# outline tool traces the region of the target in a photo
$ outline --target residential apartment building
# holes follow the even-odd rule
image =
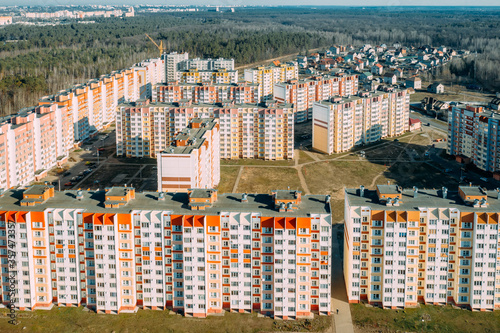
[[[164,84],[156,84],[153,88],[152,102],[171,103],[179,102],[182,100],[190,100],[194,103],[199,103],[208,104],[219,103],[228,100],[234,100],[235,104],[255,103],[259,103],[261,99],[261,90],[259,85],[245,82],[241,82],[228,84],[216,84],[207,81],[200,83],[191,84],[183,83],[178,83],[178,81],[171,81]]]
[[[484,109],[483,107],[458,105],[460,106],[453,106],[448,113],[448,134],[447,153],[450,155],[468,158],[477,167],[484,171],[497,172],[500,168],[500,154],[497,150],[497,145],[500,140],[499,135],[500,115],[497,111]]]
[[[366,302],[386,308],[396,308],[415,307],[417,303],[434,304],[451,304],[480,311],[500,309],[500,272],[497,263],[500,259],[498,229],[500,204],[498,192],[488,193],[484,188],[469,186],[459,186],[457,193],[444,188],[437,190],[403,189],[395,185],[378,185],[377,190],[347,189],[345,193],[344,275],[349,303]]]
[[[274,91],[274,85],[278,83],[294,79],[298,79],[298,64],[295,62],[291,62],[284,64],[280,64],[278,60],[269,66],[263,66],[244,70],[244,79],[245,81],[261,85],[263,100],[273,99]]]
[[[234,59],[230,59],[220,58],[214,59],[210,58],[204,59],[196,58],[194,59],[189,59],[182,61],[178,63],[178,70],[187,70],[195,68],[195,69],[205,71],[212,71],[220,69],[230,70],[234,70]]]
[[[15,186],[23,186],[45,177],[50,169],[67,161],[69,151],[73,148],[72,125],[67,116],[67,108],[63,106],[52,105],[50,106],[41,106],[22,109],[18,114],[1,118],[0,123],[0,188],[6,189]]]
[[[218,186],[220,179],[220,170],[219,125],[214,118],[209,119],[195,118],[190,120],[188,126],[176,135],[171,146],[166,149],[157,155],[158,190],[163,192],[176,191],[186,191],[191,188],[214,188]]]
[[[335,96],[349,96],[358,94],[358,75],[348,75],[344,73],[340,73],[335,76],[326,75],[320,76],[316,76],[303,80],[293,79],[286,82],[279,82],[274,85],[274,98],[279,102],[290,103],[294,105],[296,115],[295,122],[303,122],[312,119],[312,108],[314,102],[325,100]]]
[[[1,302],[5,304],[12,302],[21,310],[49,309],[53,306],[84,306],[100,313],[134,312],[139,307],[146,309],[168,309],[195,317],[204,317],[229,311],[240,312],[257,312],[283,319],[309,318],[315,313],[327,315],[331,314],[331,214],[328,195],[303,195],[298,191],[276,190],[270,194],[235,194],[219,195],[214,189],[191,189],[186,193],[136,193],[134,188],[123,187],[94,191],[75,191],[55,192],[52,186],[35,185],[26,190],[9,190],[0,197],[0,244],[1,269],[17,276],[12,287],[12,280],[1,279]],[[15,288],[15,297],[9,297],[11,288]],[[14,252],[16,261],[10,260]]]
[[[138,95],[134,96],[136,99],[140,99],[151,98],[152,94],[152,86],[162,82],[166,82],[166,69],[165,60],[162,58],[156,58],[152,59],[149,59],[135,65],[131,68],[134,70],[136,77],[136,83],[138,91]]]
[[[203,70],[191,69],[183,71],[178,71],[177,75],[177,79],[179,83],[184,84],[193,84],[207,82],[211,82],[215,84],[236,84],[238,81],[238,70],[228,70],[221,68],[222,69],[210,70]]]
[[[225,159],[254,158],[273,160],[293,159],[294,129],[294,112],[291,104],[281,104],[271,100],[258,104],[235,104],[233,100],[214,104],[195,104],[188,100],[182,100],[177,103],[154,103],[150,104],[146,101],[141,101],[120,105],[117,112],[116,121],[116,131],[117,155],[132,157],[155,157],[169,147],[175,135],[183,130],[192,118],[218,118],[220,125],[220,157]]]
[[[173,81],[178,80],[178,73],[179,63],[183,62],[188,60],[188,54],[187,52],[183,53],[171,52],[172,53],[164,54],[165,64],[165,73],[166,81]]]
[[[313,107],[313,149],[328,154],[345,152],[358,145],[376,142],[383,138],[401,135],[409,130],[409,108],[410,96],[407,90],[392,89],[388,87],[387,91],[379,91],[370,93],[366,92],[359,93],[359,96],[352,96],[348,98],[334,97],[326,101],[314,102]]]

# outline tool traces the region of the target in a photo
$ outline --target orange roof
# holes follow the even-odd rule
[[[378,64],[373,65],[380,68],[384,67],[383,66],[377,63]]]
[[[280,65],[280,61],[276,60],[274,62],[273,60],[273,64],[276,66],[279,66]]]

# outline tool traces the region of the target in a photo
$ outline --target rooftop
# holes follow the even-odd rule
[[[384,194],[398,194],[400,193],[398,189],[400,188],[396,185],[377,185],[377,190],[378,188],[379,193]]]
[[[65,191],[56,191],[54,196],[43,203],[33,206],[20,206],[24,190],[11,190],[6,191],[0,199],[0,209],[8,211],[43,211],[48,208],[59,209],[82,209],[87,212],[98,213],[115,213],[128,214],[135,210],[173,211],[177,214],[194,214],[189,205],[188,193],[164,193],[164,200],[158,200],[160,193],[156,192],[146,192],[136,193],[135,199],[130,201],[127,205],[116,208],[105,208],[104,204],[106,194],[105,190],[95,191],[82,191],[82,200],[76,200],[77,190]],[[302,197],[302,201],[293,212],[278,212],[275,207],[275,202],[270,194],[247,194],[248,202],[241,203],[242,194],[226,193],[218,196],[217,200],[209,207],[202,211],[197,211],[196,214],[203,215],[218,215],[222,212],[259,212],[265,216],[276,217],[307,217],[313,214],[331,214],[330,204],[325,202],[325,195],[307,195]]]
[[[491,191],[487,193],[487,197],[488,207],[474,207],[465,203],[459,195],[458,191],[452,191],[448,190],[444,198],[443,191],[434,189],[419,189],[415,198],[413,189],[402,189],[402,195],[398,206],[386,206],[385,202],[379,201],[376,190],[369,190],[365,189],[363,197],[360,197],[360,189],[345,189],[346,198],[351,206],[367,206],[375,210],[382,210],[415,211],[421,208],[444,208],[457,209],[463,212],[496,212],[500,211],[500,201],[497,197],[497,191]],[[470,187],[470,191],[479,191],[477,187]],[[480,196],[485,194],[476,194]]]
[[[48,190],[51,188],[54,188],[54,186],[50,185],[33,185],[30,187],[25,191],[24,190],[24,194],[29,195],[42,195]]]

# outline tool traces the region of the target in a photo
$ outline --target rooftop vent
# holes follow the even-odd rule
[[[83,192],[82,190],[78,190],[77,192],[76,199],[81,201],[83,198]]]
[[[447,191],[448,191],[446,187],[442,187],[442,196],[445,200],[447,197]]]
[[[241,202],[245,203],[248,202],[248,197],[247,193],[243,193],[242,195]]]
[[[331,196],[330,195],[326,195],[325,199],[325,203],[329,204],[328,203],[330,202],[331,198]]]
[[[165,194],[164,192],[160,192],[158,197],[158,201],[164,201],[165,199]]]
[[[360,197],[364,197],[364,190],[365,188],[362,184],[360,187]]]
[[[413,186],[413,197],[416,198],[418,194],[418,188],[415,186]]]

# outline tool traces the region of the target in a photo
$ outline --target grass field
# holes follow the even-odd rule
[[[221,177],[220,182],[217,188],[220,194],[225,193],[232,193],[233,188],[238,174],[240,169],[240,167],[222,167],[221,170]]]
[[[360,304],[351,304],[351,313],[353,322],[356,326],[356,332],[421,332],[486,333],[500,332],[500,312],[473,312],[466,310],[455,309],[450,306],[427,306],[423,305],[419,308],[400,310],[385,310],[378,308],[369,308]]]
[[[238,187],[238,192],[259,193],[270,193],[271,190],[287,189],[289,186],[291,190],[299,190],[303,191],[298,176],[297,170],[293,168],[269,168],[245,167],[241,176]]]
[[[7,332],[29,332],[42,333],[47,332],[68,333],[107,333],[111,332],[120,333],[152,333],[156,332],[167,333],[235,333],[284,332],[288,331],[299,332],[323,332],[331,325],[331,317],[323,316],[317,316],[311,320],[283,321],[275,321],[269,318],[260,318],[255,314],[226,313],[222,316],[210,316],[204,319],[189,318],[178,315],[169,315],[169,311],[141,310],[134,314],[123,314],[115,315],[97,314],[91,311],[83,311],[83,307],[75,308],[55,307],[49,311],[38,310],[33,312],[17,312],[18,325],[9,324],[6,310],[0,310],[0,317],[4,317],[0,322],[0,333]]]
[[[299,164],[310,162],[314,161],[314,159],[308,154],[301,150],[299,150]]]
[[[293,166],[295,161],[291,160],[269,161],[258,159],[243,159],[233,160],[221,159],[220,163],[222,167],[223,165],[228,166],[255,165],[276,166]]]
[[[255,315],[249,314],[234,314],[228,313],[221,317],[210,317],[203,319],[186,318],[178,315],[168,315],[168,311],[140,310],[135,314],[106,315],[85,311],[80,308],[55,308],[50,311],[39,310],[32,312],[21,312],[17,314],[20,324],[15,326],[8,323],[7,317],[0,321],[0,332],[52,332],[63,333],[68,332],[75,333],[84,332],[88,333],[97,332],[116,332],[133,333],[137,332],[194,333],[216,333],[236,332],[253,333],[273,330],[273,320],[268,318],[259,318]],[[2,313],[7,312],[2,309]]]

